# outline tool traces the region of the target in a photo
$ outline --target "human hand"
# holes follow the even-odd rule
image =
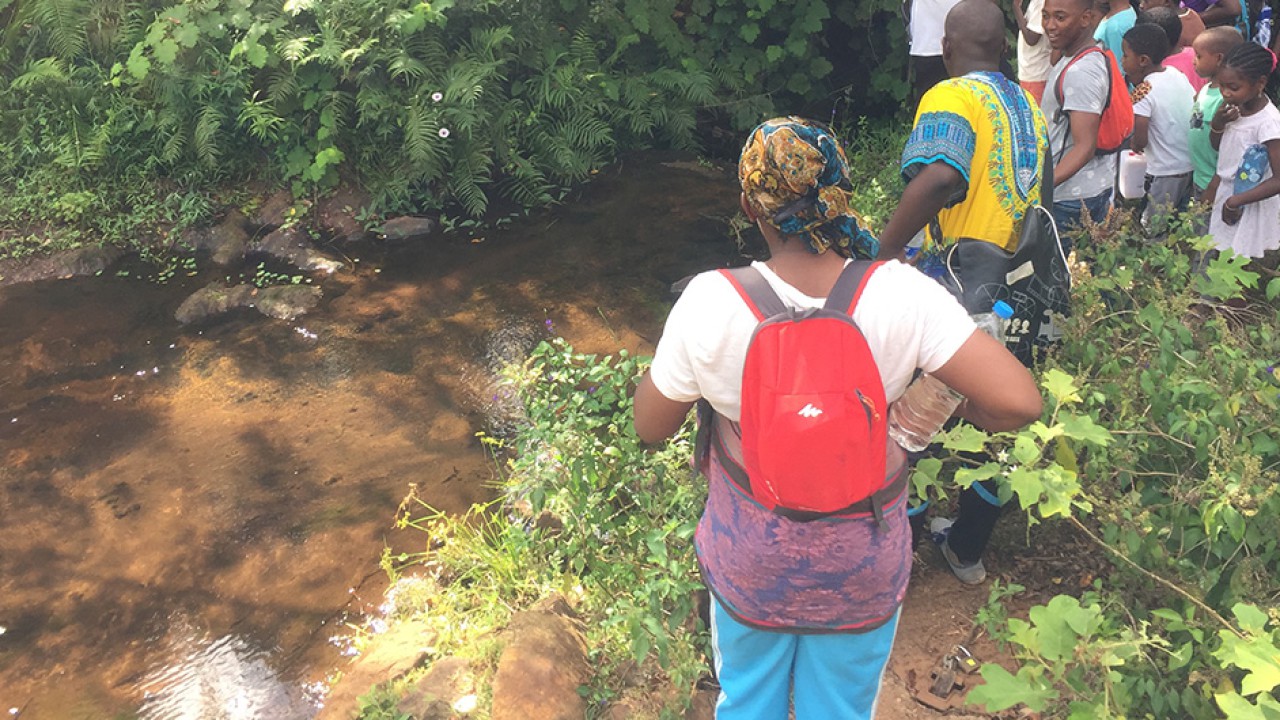
[[[1239,107],[1225,102],[1220,105],[1211,121],[1210,126],[1211,131],[1217,133],[1222,133],[1225,129],[1226,125],[1234,121],[1239,118]]]
[[[1237,203],[1234,207],[1232,203],[1236,201],[1234,196],[1227,199],[1223,204],[1221,216],[1224,223],[1230,226],[1233,226],[1238,223],[1242,216],[1244,210]]]

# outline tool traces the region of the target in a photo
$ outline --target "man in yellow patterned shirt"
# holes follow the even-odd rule
[[[882,257],[897,257],[917,231],[928,229],[920,268],[928,272],[931,258],[936,258],[958,239],[984,240],[1010,252],[1015,249],[1026,208],[1039,202],[1048,132],[1044,117],[1029,94],[999,72],[999,61],[1005,46],[1002,13],[990,0],[965,0],[948,13],[942,54],[952,78],[934,86],[922,99],[902,159],[902,174],[908,184],[899,206],[880,237]]]

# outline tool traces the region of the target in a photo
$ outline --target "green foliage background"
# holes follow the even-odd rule
[[[893,111],[906,93],[904,35],[893,0],[830,3],[823,0],[434,0],[191,0],[176,4],[151,0],[0,0],[0,177],[5,190],[0,213],[8,228],[25,227],[41,237],[29,241],[32,250],[57,239],[67,242],[136,240],[166,223],[198,221],[225,198],[215,191],[251,179],[289,183],[298,196],[325,191],[345,177],[372,191],[374,212],[431,210],[452,206],[478,217],[496,197],[525,206],[547,204],[565,184],[581,181],[621,150],[646,146],[696,148],[712,126],[739,130],[777,112],[829,115]]]

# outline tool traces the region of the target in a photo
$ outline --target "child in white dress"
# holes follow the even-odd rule
[[[1280,248],[1280,178],[1272,170],[1280,167],[1280,113],[1264,92],[1277,61],[1273,51],[1252,43],[1244,43],[1231,51],[1224,59],[1217,78],[1224,98],[1210,125],[1210,140],[1219,152],[1216,176],[1210,183],[1217,186],[1209,193],[1216,198],[1210,224],[1210,232],[1218,249],[1249,257],[1261,257],[1266,251]]]

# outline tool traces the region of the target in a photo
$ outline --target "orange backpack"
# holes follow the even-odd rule
[[[1133,109],[1127,83],[1111,51],[1095,45],[1083,50],[1073,57],[1059,75],[1055,87],[1055,94],[1058,104],[1056,120],[1060,122],[1065,113],[1062,109],[1064,98],[1063,86],[1066,74],[1075,63],[1090,53],[1101,53],[1108,67],[1108,91],[1100,119],[1095,155],[1107,155],[1128,147],[1134,125]]]

